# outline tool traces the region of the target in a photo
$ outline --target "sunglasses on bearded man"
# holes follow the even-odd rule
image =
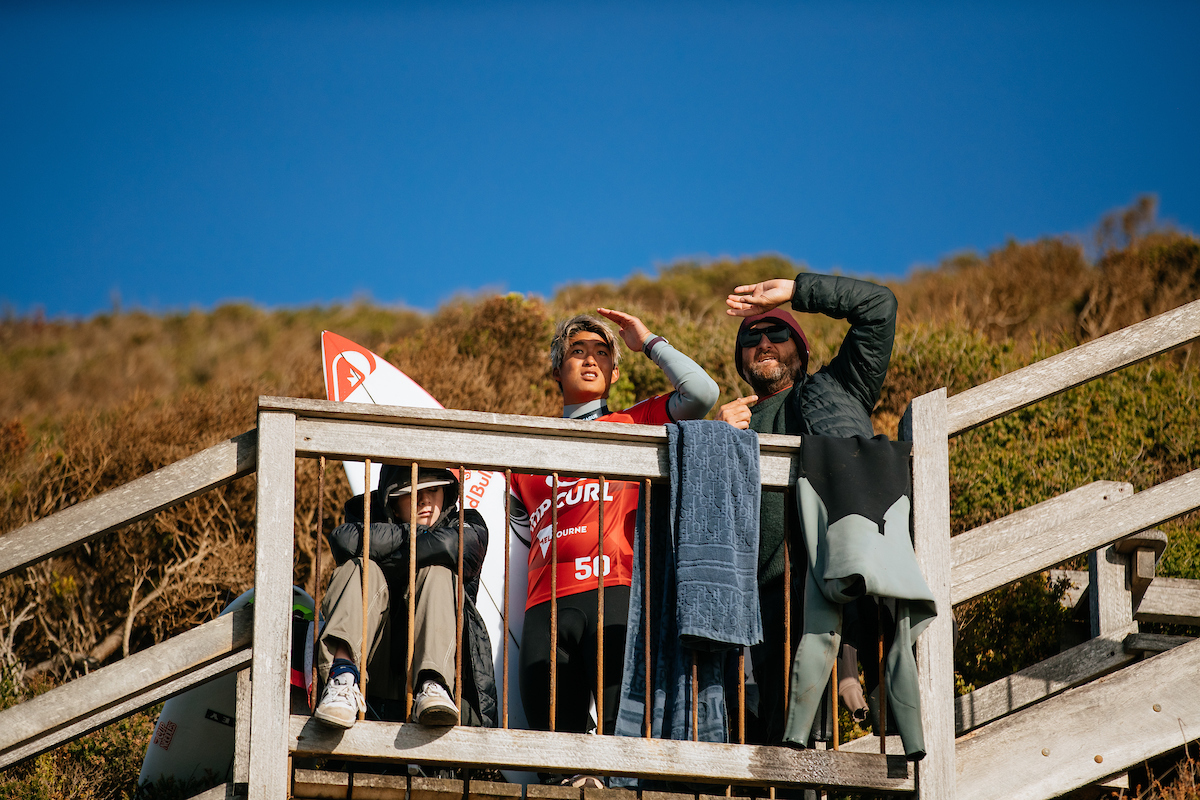
[[[764,328],[750,329],[739,332],[737,339],[738,346],[744,348],[750,348],[758,346],[764,334],[770,342],[777,344],[785,342],[790,338],[792,333],[791,329],[784,325],[776,325]]]

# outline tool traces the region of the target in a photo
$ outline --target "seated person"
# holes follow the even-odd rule
[[[464,611],[462,713],[454,702],[456,649],[456,580],[458,561],[458,477],[447,469],[419,469],[416,512],[416,587],[413,721],[428,725],[455,725],[463,718],[467,724],[494,726],[496,705],[493,667],[487,631],[474,604],[489,534],[482,516],[474,508],[465,510],[463,538]],[[406,692],[407,621],[411,516],[411,466],[386,465],[381,469],[378,492],[372,492],[368,618],[368,691],[374,716],[385,719],[402,718]],[[313,716],[329,725],[349,729],[366,706],[358,672],[363,634],[362,565],[362,495],[346,503],[346,522],[333,530],[328,539],[337,565],[321,605],[322,626],[317,649],[318,672],[326,687]]]
[[[604,696],[598,703],[601,730],[611,734],[615,724],[622,671],[632,569],[632,549],[639,494],[637,482],[608,481],[604,491],[604,561],[600,563],[598,536],[599,481],[595,478],[560,477],[557,501],[557,578],[558,614],[556,730],[583,733],[589,729],[591,695],[596,691],[596,647],[598,610],[597,571],[604,573]],[[611,386],[619,377],[620,350],[613,332],[601,319],[582,314],[559,323],[551,345],[552,372],[562,391],[564,418],[658,425],[680,420],[703,418],[718,398],[718,386],[696,363],[650,331],[638,318],[618,311],[599,309],[601,314],[620,325],[622,338],[633,352],[643,352],[662,369],[676,390],[641,402],[622,412],[611,413],[606,405]],[[521,693],[527,717],[532,729],[549,729],[552,477],[544,475],[512,475],[511,526],[518,537],[529,544],[527,607],[520,654]]]

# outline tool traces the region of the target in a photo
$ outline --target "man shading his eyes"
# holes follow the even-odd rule
[[[871,412],[879,398],[893,347],[897,305],[894,294],[886,287],[846,277],[801,273],[793,280],[781,279],[737,287],[727,298],[728,314],[742,317],[733,356],[739,374],[755,392],[721,406],[715,419],[762,433],[872,438]],[[784,536],[791,532],[792,618],[799,620],[806,570],[795,506],[789,507],[782,492],[764,492],[761,499],[758,571],[764,642],[750,650],[759,692],[757,723],[747,733],[753,743],[778,744],[783,737],[786,688],[782,683],[784,635]],[[805,334],[790,313],[778,307],[790,301],[793,310],[849,320],[851,326],[834,359],[809,376],[809,346]],[[856,666],[842,696],[853,709],[862,703]]]

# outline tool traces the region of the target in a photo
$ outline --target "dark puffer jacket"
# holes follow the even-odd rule
[[[802,273],[797,275],[791,305],[796,312],[820,314],[849,321],[851,325],[835,357],[813,375],[801,374],[792,388],[759,402],[752,410],[750,428],[760,433],[807,434],[836,437],[874,436],[870,414],[879,397],[890,361],[894,341],[897,301],[891,290],[876,284],[847,277]],[[783,571],[782,549],[786,504],[782,493],[763,493],[760,522],[759,582],[761,586],[781,578]],[[793,531],[798,520],[792,518]]]
[[[851,325],[836,356],[816,373],[797,383],[800,391],[793,393],[803,433],[834,437],[873,436],[870,414],[879,398],[893,349],[897,309],[897,301],[891,290],[873,283],[844,277],[808,274],[796,276],[792,307],[797,312],[818,313],[838,319],[848,319]]]
[[[497,698],[490,640],[484,621],[476,606],[481,571],[488,544],[488,532],[483,517],[475,509],[466,509],[463,516],[464,611],[463,640],[460,645],[463,656],[463,724],[488,727],[497,726]],[[393,650],[391,663],[404,664],[407,645],[407,604],[403,601],[409,577],[409,524],[400,522],[384,499],[392,489],[398,486],[409,468],[384,464],[379,479],[380,490],[372,492],[370,558],[384,571],[392,601],[390,611]],[[436,565],[458,571],[458,504],[459,486],[456,479],[453,484],[445,486],[445,511],[431,527],[417,526],[416,559],[418,568]],[[345,503],[345,522],[330,533],[329,542],[337,565],[362,554],[363,495],[357,495]]]

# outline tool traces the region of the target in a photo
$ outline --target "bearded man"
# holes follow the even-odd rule
[[[723,405],[715,417],[739,428],[774,434],[873,437],[871,412],[879,398],[893,348],[897,305],[895,295],[886,287],[846,277],[801,273],[794,280],[780,279],[736,287],[727,300],[727,314],[743,317],[734,351],[736,369],[755,393]],[[784,533],[790,530],[793,542],[800,543],[798,514],[782,492],[763,492],[761,501],[758,570],[764,641],[750,651],[759,692],[758,724],[748,732],[753,743],[776,744],[782,741],[787,690],[784,680]],[[789,300],[793,310],[849,320],[851,326],[836,356],[814,374],[808,375],[809,347],[804,332],[788,312],[777,308]],[[801,620],[799,605],[804,593],[806,562],[801,545],[792,548],[792,619]],[[856,669],[852,688],[858,687]],[[793,635],[793,649],[800,638]]]

